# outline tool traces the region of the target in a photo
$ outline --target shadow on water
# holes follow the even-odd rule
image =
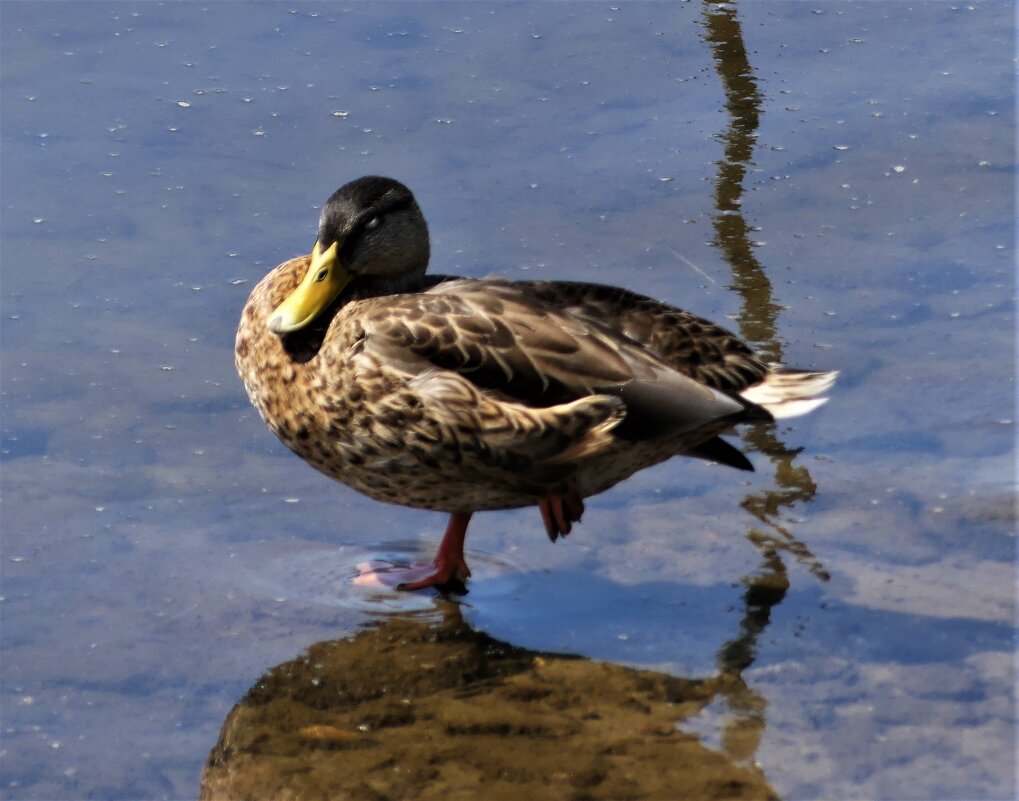
[[[514,800],[523,798],[760,799],[777,797],[759,769],[708,748],[677,726],[710,704],[733,680],[724,673],[709,679],[683,678],[565,655],[525,650],[494,639],[468,626],[458,603],[437,598],[433,611],[384,618],[348,640],[317,643],[300,657],[269,670],[230,712],[203,771],[200,797],[205,800],[349,797],[378,799],[477,798]]]
[[[763,99],[750,64],[735,6],[705,1],[703,16],[706,40],[712,48],[714,63],[723,86],[729,126],[717,136],[724,146],[724,157],[719,161],[715,185],[714,243],[732,270],[732,287],[742,299],[737,319],[740,334],[769,362],[782,362],[782,345],[777,335],[780,305],[774,301],[772,283],[753,249],[751,230],[742,212],[744,181],[755,147]],[[765,727],[765,699],[744,684],[741,673],[755,661],[757,639],[769,623],[772,608],[782,601],[790,585],[782,553],[789,553],[822,581],[830,578],[827,572],[805,544],[780,523],[783,511],[813,499],[817,488],[807,468],[793,463],[799,451],[783,444],[773,423],[748,427],[742,435],[747,448],[765,454],[773,465],[775,488],[747,495],[741,505],[766,527],[749,529],[747,537],[762,554],[761,568],[745,578],[744,613],[738,636],[725,644],[716,655],[720,675],[730,677],[725,696],[736,720],[721,741],[732,756],[746,759],[754,754]]]

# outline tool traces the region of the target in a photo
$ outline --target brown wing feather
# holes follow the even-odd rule
[[[366,325],[370,330],[372,347],[384,349],[387,360],[411,354],[434,366],[459,372],[480,387],[500,390],[529,405],[544,406],[566,402],[595,393],[595,387],[623,385],[636,377],[634,370],[611,343],[581,323],[523,295],[501,292],[491,283],[456,281],[422,294],[388,298],[367,316]]]
[[[493,390],[532,407],[549,407],[597,394],[617,395],[626,403],[629,426],[620,431],[638,439],[691,428],[742,413],[747,405],[719,393],[672,369],[628,338],[521,291],[516,284],[494,281],[457,280],[443,283],[424,293],[379,299],[362,317],[368,336],[366,346],[391,365],[397,365],[413,375],[436,367],[454,371],[482,389]]]
[[[515,283],[521,290],[534,297],[581,318],[590,319],[635,341],[672,368],[702,383],[725,392],[735,393],[763,380],[769,369],[755,356],[752,350],[728,330],[710,321],[656,300],[617,287],[577,282],[524,281]]]

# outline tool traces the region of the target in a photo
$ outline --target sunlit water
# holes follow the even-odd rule
[[[426,608],[430,602],[351,586],[358,561],[427,555],[445,525],[441,515],[376,505],[314,473],[278,444],[250,408],[232,366],[233,328],[248,291],[271,266],[312,246],[319,203],[342,182],[369,172],[395,176],[413,188],[432,227],[433,261],[442,272],[619,283],[730,324],[791,365],[842,371],[829,405],[773,430],[744,431],[756,474],[675,460],[590,501],[584,523],[564,542],[549,544],[535,509],[478,516],[467,543],[474,574],[464,613],[472,625],[503,641],[696,676],[740,664],[764,730],[748,755],[784,798],[1007,798],[1014,787],[1014,108],[1011,5],[1002,3],[547,4],[3,3],[2,13],[3,658],[1,795],[9,799],[194,797],[201,766],[229,709],[264,670],[381,615]],[[719,701],[692,728],[719,749],[718,722],[743,713]],[[756,579],[789,583],[765,604],[743,594]]]

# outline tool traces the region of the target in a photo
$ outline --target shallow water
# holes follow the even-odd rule
[[[311,248],[320,202],[343,181],[369,172],[397,176],[415,191],[432,228],[433,263],[443,272],[589,280],[621,284],[725,322],[789,365],[842,371],[831,401],[809,417],[740,433],[758,472],[749,475],[680,459],[647,471],[589,503],[583,525],[563,543],[548,544],[535,509],[482,515],[473,524],[467,553],[475,572],[462,612],[474,629],[522,648],[568,652],[688,678],[740,673],[750,694],[722,697],[680,725],[739,764],[755,764],[781,798],[1009,798],[1015,785],[1014,111],[1012,6],[1004,3],[530,4],[3,3],[2,386],[2,798],[194,798],[203,764],[230,709],[266,670],[378,619],[430,609],[433,600],[359,590],[348,581],[360,560],[428,553],[442,533],[442,516],[372,503],[314,473],[277,443],[249,406],[232,364],[233,329],[248,291],[276,262]],[[733,721],[754,722],[754,738],[725,737]]]

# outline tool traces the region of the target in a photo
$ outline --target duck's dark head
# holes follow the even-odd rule
[[[425,220],[410,190],[394,179],[367,175],[344,185],[329,198],[321,212],[318,234],[308,270],[300,284],[270,315],[269,326],[277,335],[297,331],[310,323],[334,301],[348,284],[372,282],[399,292],[401,285],[410,286],[426,272],[429,256],[429,238]]]

